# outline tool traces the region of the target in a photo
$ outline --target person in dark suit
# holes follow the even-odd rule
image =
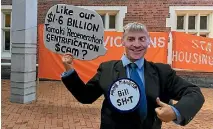
[[[199,87],[190,83],[175,74],[177,73],[167,64],[148,62],[144,57],[145,54],[150,43],[150,36],[144,24],[133,22],[135,23],[130,23],[124,26],[124,31],[122,39],[122,43],[125,48],[124,54],[120,60],[114,60],[101,63],[95,75],[85,84],[80,78],[72,66],[73,56],[66,54],[62,57],[62,61],[66,70],[62,75],[62,81],[66,87],[79,102],[83,104],[91,104],[95,101],[103,94],[105,98],[102,105],[101,114],[101,121],[100,128],[103,129],[160,129],[163,122],[168,122],[172,121],[179,125],[185,126],[191,121],[201,108],[205,100],[203,95]],[[146,115],[142,119],[140,114],[136,110],[132,112],[122,113],[114,109],[107,98],[110,85],[119,78],[130,78],[133,69],[132,64],[134,65],[135,70],[139,76],[142,85],[138,86],[143,86],[145,95],[143,100],[144,102],[143,109]],[[175,104],[169,105],[170,99],[179,101]]]

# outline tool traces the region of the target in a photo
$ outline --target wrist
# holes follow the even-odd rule
[[[65,63],[64,64],[65,71],[69,71],[74,69],[72,65],[69,65]]]
[[[172,113],[173,120],[176,120],[177,118],[176,114],[172,107],[173,106],[170,106]]]
[[[74,69],[73,67],[65,67],[66,72],[71,70],[75,70]]]

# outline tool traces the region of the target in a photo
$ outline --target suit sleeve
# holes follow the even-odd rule
[[[62,81],[66,87],[78,101],[84,104],[90,104],[97,100],[103,93],[103,92],[100,86],[99,85],[99,80],[101,73],[101,69],[102,71],[101,64],[98,69],[96,74],[93,77],[93,78],[88,81],[86,85],[82,80],[81,80],[76,71],[72,71],[74,72],[68,76],[60,78],[62,79]]]
[[[167,81],[166,86],[170,98],[179,101],[174,106],[180,113],[182,118],[182,122],[179,124],[183,126],[189,123],[194,117],[201,108],[205,100],[203,95],[199,87],[195,85],[190,83],[178,76],[177,76],[175,71],[168,65],[167,77]]]

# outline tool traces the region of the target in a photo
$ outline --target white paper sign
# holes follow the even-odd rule
[[[139,106],[140,96],[140,90],[137,84],[133,81],[127,78],[123,79],[121,79],[116,81],[110,88],[109,93],[109,98],[110,102],[113,106],[114,107],[118,110],[122,112],[128,112],[132,111],[137,108],[138,104]]]
[[[82,60],[91,60],[97,58],[97,57],[105,54],[106,53],[106,49],[104,46],[103,40],[104,36],[104,31],[103,22],[99,14],[94,11],[85,9],[71,5],[62,4],[58,4],[53,6],[48,10],[48,11],[45,18],[44,31],[44,43],[47,48],[52,51],[60,54],[71,53],[74,57],[74,58]]]

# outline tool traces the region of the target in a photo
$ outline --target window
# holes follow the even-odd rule
[[[188,20],[189,18],[188,23],[188,29],[191,30],[195,30],[195,24],[196,26],[195,21],[195,17],[197,16],[189,16]]]
[[[118,31],[122,32],[123,30],[123,20],[125,17],[126,12],[127,14],[127,7],[125,6],[79,6],[82,7],[86,9],[94,10],[95,11],[101,16],[105,30],[106,31]]]
[[[11,14],[12,10],[12,6],[2,5],[1,15],[2,15],[1,21],[2,29],[2,36],[1,45],[2,49],[1,51],[2,57],[1,55],[2,59],[10,59],[11,57],[11,36],[10,32],[11,26],[11,19],[12,15]]]
[[[110,15],[109,18],[109,29],[115,29],[116,17],[115,15]]]
[[[112,13],[107,13],[109,12],[102,13],[97,11],[100,15],[103,21],[103,23],[105,30],[116,30],[116,17],[117,13],[116,12]]]
[[[209,34],[208,25],[208,19],[209,15],[205,15],[205,16],[200,14],[200,13],[196,15],[192,15],[188,13],[189,14],[182,15],[184,14],[181,14],[182,16],[177,16],[176,26],[177,25],[176,29],[177,31],[181,31],[191,34],[201,36],[205,36],[203,35],[207,36]],[[187,24],[189,25],[186,25]]]
[[[10,50],[10,27],[11,19],[10,21],[11,17],[11,13],[9,12],[3,12],[2,16],[3,14],[3,22],[2,20],[3,25],[2,28],[3,40],[2,44],[3,42],[3,50],[4,52],[7,51],[9,52]]]
[[[184,16],[177,16],[177,29],[182,30],[184,29]]]
[[[103,22],[103,25],[105,29],[105,21],[106,17],[105,19],[106,15],[105,14],[101,14],[103,15],[100,15]]]
[[[171,27],[171,31],[177,31],[184,32],[186,33],[204,37],[213,37],[213,6],[171,6],[169,7],[170,17],[165,20],[167,20],[166,23],[167,27]]]
[[[203,30],[207,30],[207,26],[208,22],[207,24],[208,21],[207,20],[208,16],[200,16],[200,29]]]

